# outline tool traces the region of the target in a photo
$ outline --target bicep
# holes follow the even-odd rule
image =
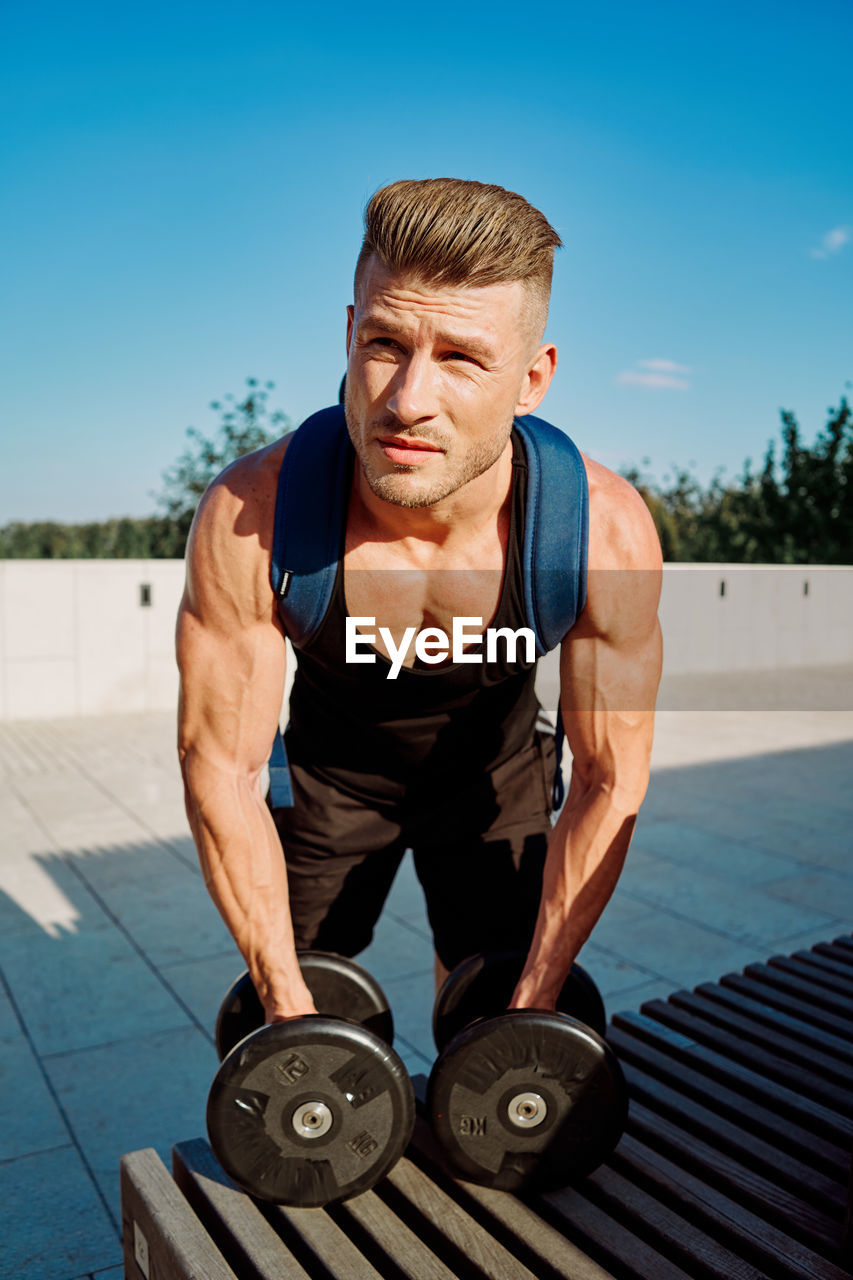
[[[263,566],[245,543],[221,531],[222,521],[215,512],[201,512],[201,522],[191,538],[187,558],[187,585],[178,615],[176,642],[181,684],[179,707],[179,749],[184,767],[200,764],[214,767],[218,772],[242,777],[259,775],[269,755],[281,711],[285,673],[285,640]]]

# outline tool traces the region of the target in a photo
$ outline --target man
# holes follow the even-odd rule
[[[245,959],[270,1021],[314,1011],[293,948],[315,945],[353,955],[367,944],[404,849],[412,846],[435,937],[438,973],[481,948],[522,947],[528,957],[512,1006],[553,1008],[564,978],[616,885],[648,779],[654,700],[660,673],[659,546],[646,506],[628,482],[580,454],[588,493],[588,541],[575,511],[579,573],[588,568],[587,596],[560,647],[561,713],[574,761],[568,799],[553,830],[549,814],[546,753],[536,727],[534,660],[519,647],[486,660],[470,643],[445,658],[434,629],[449,634],[460,617],[517,629],[522,625],[525,456],[512,420],[536,411],[556,369],[557,349],[543,339],[557,234],[527,201],[496,186],[444,179],[395,183],[370,201],[347,325],[346,427],[355,453],[333,599],[317,632],[299,651],[287,738],[295,805],[270,813],[260,783],[277,725],[285,677],[285,631],[269,575],[279,478],[288,438],[230,465],[203,497],[191,534],[177,640],[181,672],[180,747],[188,813],[209,890]],[[427,628],[430,634],[414,653],[402,640]]]

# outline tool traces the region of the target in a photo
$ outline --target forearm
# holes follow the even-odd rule
[[[534,935],[522,976],[514,994],[512,1007],[553,1008],[574,960],[596,924],[612,894],[624,864],[639,807],[606,785],[586,785],[574,775],[569,797],[550,838],[543,877],[542,896]]]
[[[245,960],[269,1021],[313,1011],[313,1003],[301,976],[296,956],[289,906],[285,860],[276,828],[261,793],[258,779],[226,771],[189,753],[183,760],[186,808],[208,891]]]

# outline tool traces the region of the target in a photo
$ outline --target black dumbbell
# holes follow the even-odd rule
[[[257,1198],[299,1207],[317,1207],[349,1198],[374,1186],[396,1163],[411,1139],[415,1116],[413,1087],[404,1066],[389,1044],[370,1028],[336,1012],[342,1005],[354,1013],[356,1002],[348,997],[355,985],[360,992],[376,991],[387,1012],[387,1002],[373,979],[351,960],[322,953],[302,953],[299,960],[317,1007],[323,1012],[255,1028],[227,1047],[229,1022],[233,1034],[239,1012],[234,994],[237,984],[228,992],[217,1022],[217,1042],[226,1052],[211,1086],[207,1107],[207,1125],[211,1146],[224,1170],[243,1189]],[[328,1002],[317,995],[321,986],[328,992]],[[314,981],[319,967],[323,981]]]
[[[505,1010],[525,960],[516,955],[512,981],[507,956],[479,957],[465,962],[449,976],[437,998],[434,1022],[440,1053],[428,1080],[427,1105],[433,1130],[451,1167],[465,1179],[504,1190],[553,1189],[587,1176],[612,1152],[624,1132],[628,1110],[627,1086],[617,1057],[598,1031],[567,1011]],[[559,1001],[563,1007],[568,990],[576,992],[583,1009],[604,1009],[592,979],[582,971],[568,981]],[[445,1041],[448,1009],[455,1015],[460,1006],[486,1013]],[[503,1012],[495,1013],[496,992],[501,994]]]
[[[524,966],[526,953],[517,951],[473,955],[456,967],[448,977],[437,995],[433,1011],[433,1034],[437,1050],[441,1052],[458,1033],[476,1019],[493,1017],[507,1009]],[[606,1013],[604,1003],[595,982],[581,965],[574,963],[557,1000],[557,1010],[566,1013],[590,1027],[603,1037],[606,1031]]]
[[[304,950],[297,952],[301,973],[317,1009],[327,1016],[342,1017],[358,1023],[374,1033],[389,1045],[393,1044],[394,1029],[392,1013],[382,988],[369,972],[350,958],[319,950]],[[220,1061],[246,1035],[265,1025],[265,1012],[247,970],[230,987],[221,1004],[216,1021],[215,1042]]]

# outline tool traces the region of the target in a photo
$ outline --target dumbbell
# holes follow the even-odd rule
[[[563,1186],[587,1176],[612,1152],[624,1132],[628,1111],[627,1086],[618,1059],[604,1039],[604,1005],[592,979],[580,966],[574,965],[558,1000],[559,1011],[506,1010],[525,960],[523,953],[471,957],[450,974],[438,995],[432,1020],[439,1054],[428,1080],[427,1103],[432,1129],[450,1166],[464,1179],[511,1192],[526,1187],[544,1190]],[[574,1013],[592,1015],[593,1026]]]
[[[415,1119],[414,1092],[405,1066],[389,1044],[394,1028],[386,998],[375,980],[353,960],[323,952],[301,952],[300,967],[319,1013],[264,1026],[264,1011],[247,973],[229,988],[217,1017],[216,1040],[222,1059],[209,1091],[206,1122],[211,1146],[223,1169],[241,1188],[257,1198],[297,1207],[317,1207],[344,1200],[374,1186],[396,1163],[411,1139]],[[388,1038],[376,1033],[376,1026],[382,1026]]]
[[[351,959],[331,952],[316,950],[297,951],[301,973],[317,1009],[327,1016],[346,1018],[362,1025],[389,1045],[393,1044],[394,1030],[393,1017],[387,999],[380,985],[368,971]],[[249,974],[246,970],[234,982],[223,999],[216,1019],[215,1042],[220,1061],[244,1036],[265,1025],[265,1013]]]

